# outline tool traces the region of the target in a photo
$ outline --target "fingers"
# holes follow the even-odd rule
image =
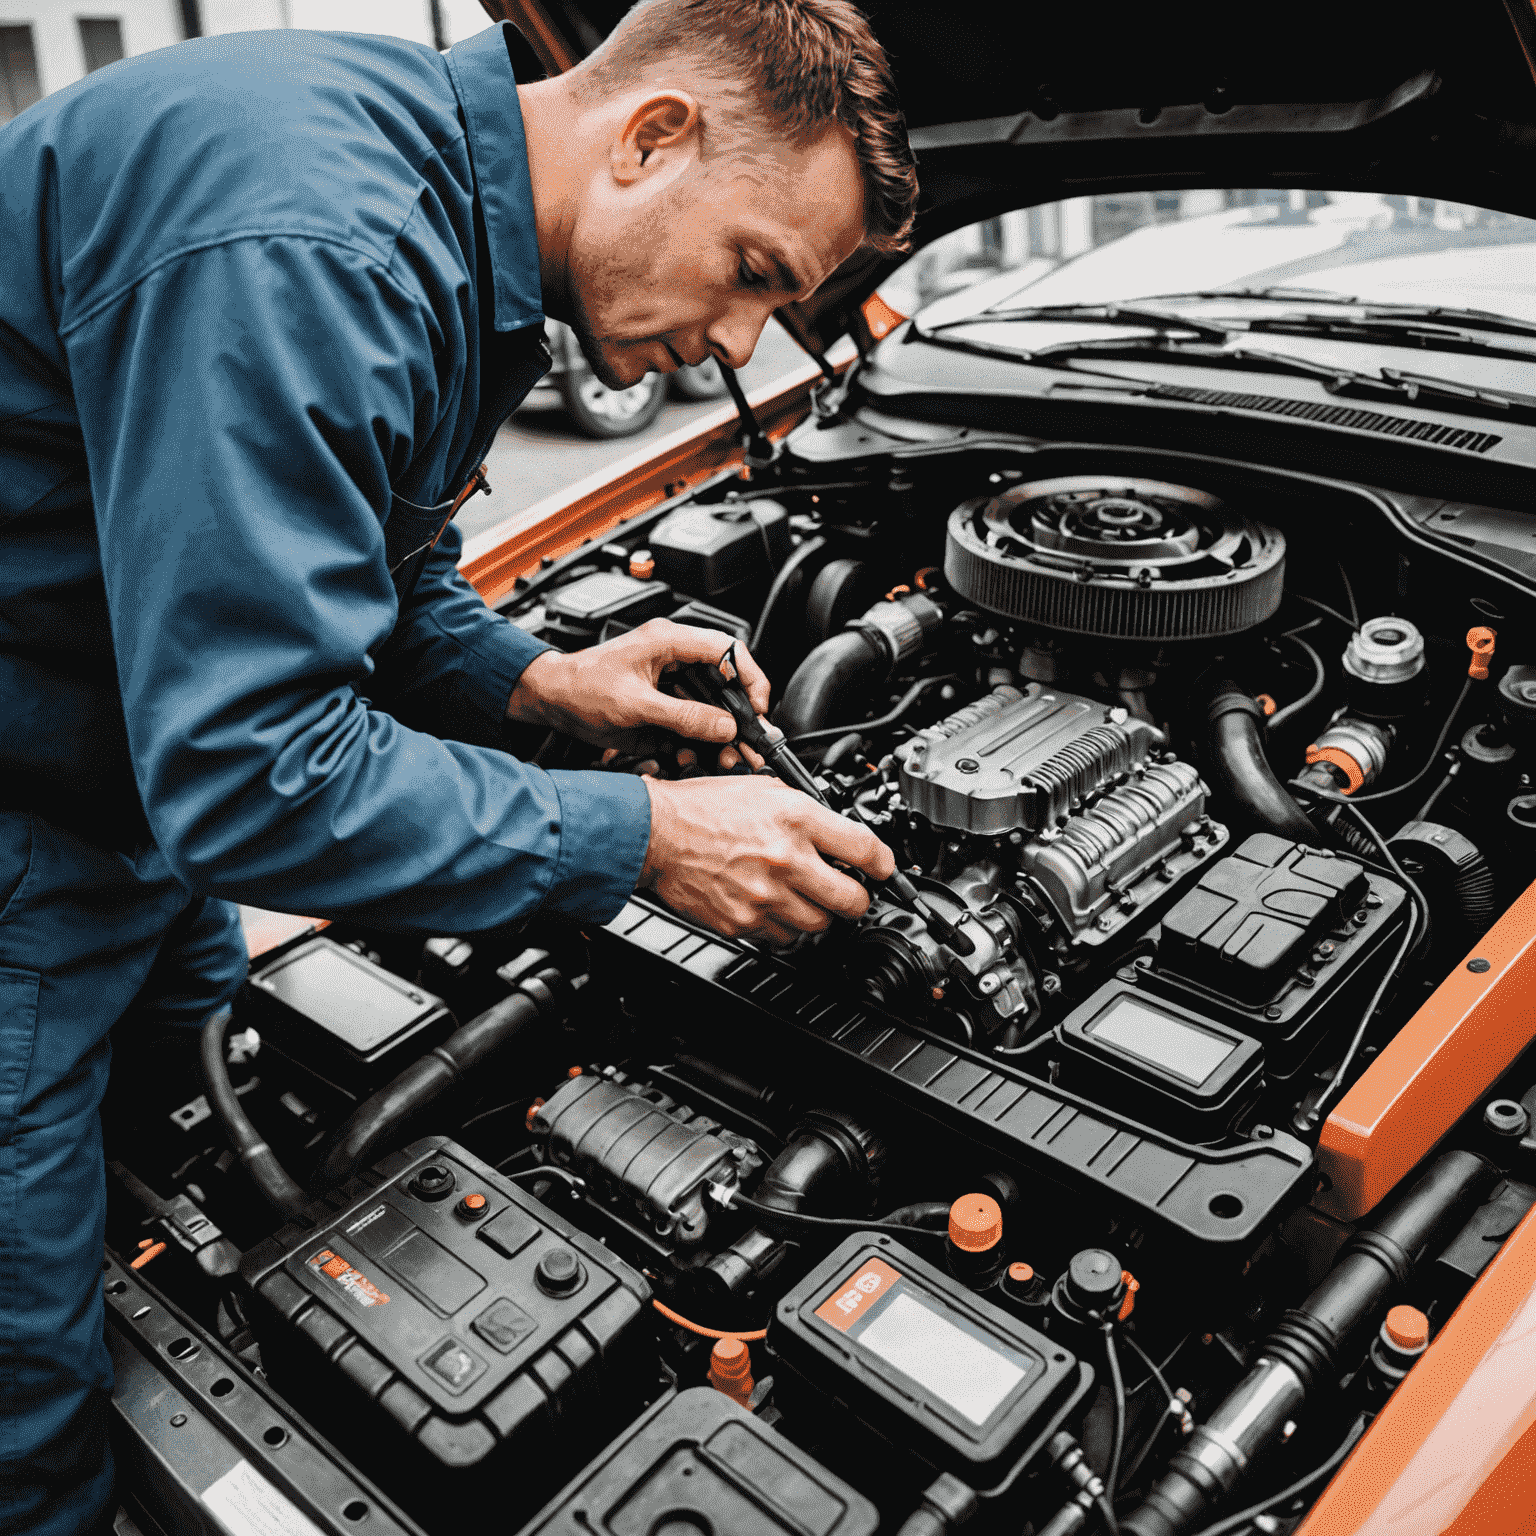
[[[769,709],[771,690],[769,679],[749,653],[744,645],[738,642],[735,653],[735,663],[739,680],[746,691],[754,709],[760,715],[766,715]]]
[[[675,698],[657,691],[640,701],[645,723],[669,731],[682,738],[698,741],[729,742],[737,733],[736,723],[728,712],[703,703]]]
[[[669,620],[658,619],[647,622],[632,633],[636,638],[644,636],[652,653],[662,665],[702,661],[717,665],[733,645],[736,674],[755,710],[760,714],[766,714],[770,705],[771,686],[768,678],[742,642],[723,632],[682,625]]]
[[[855,919],[863,915],[869,904],[868,892],[848,875],[840,873],[818,858],[799,862],[788,875],[794,891],[808,900],[823,917],[823,921],[814,927],[807,923],[799,925],[810,931],[821,931],[833,916]]]
[[[806,830],[819,852],[830,858],[860,869],[878,881],[888,879],[895,870],[894,854],[867,827],[806,800]]]

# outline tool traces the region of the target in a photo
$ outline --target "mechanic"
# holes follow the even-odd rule
[[[444,54],[393,39],[290,31],[207,38],[113,65],[35,105],[0,130],[0,1368],[0,1532],[97,1530],[112,1511],[100,1268],[105,1200],[99,1117],[115,1024],[193,1025],[227,1001],[247,968],[234,901],[424,933],[473,932],[547,913],[601,924],[639,884],[724,933],[780,940],[864,909],[866,892],[827,858],[883,878],[893,858],[871,834],[760,776],[657,782],[614,773],[544,772],[507,754],[509,721],[542,723],[608,745],[657,729],[704,742],[733,735],[728,716],[657,691],[667,665],[720,657],[728,638],[658,621],[597,649],[564,657],[489,611],[456,570],[461,541],[448,516],[499,425],[546,369],[544,313],[571,323],[596,374],[613,388],[714,355],[740,367],[774,308],[807,295],[859,247],[903,249],[917,184],[888,66],[862,15],[842,0],[648,0],[578,69],[549,81],[512,27],[494,26]],[[766,709],[767,679],[744,657],[742,679]]]

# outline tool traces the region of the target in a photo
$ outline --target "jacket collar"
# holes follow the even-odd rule
[[[451,48],[445,57],[465,117],[471,162],[484,219],[493,277],[495,330],[510,331],[543,324],[540,266],[525,137],[516,84],[542,78],[544,72],[529,44],[509,22],[489,27]]]

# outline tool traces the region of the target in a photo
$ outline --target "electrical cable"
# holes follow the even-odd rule
[[[805,563],[827,546],[826,538],[814,535],[797,547],[786,559],[773,580],[746,648],[755,658],[762,643],[775,608],[797,573]]]
[[[1414,946],[1416,936],[1421,933],[1426,940],[1430,935],[1430,915],[1428,905],[1417,885],[1406,873],[1384,839],[1354,803],[1346,797],[1314,786],[1297,784],[1312,793],[1340,804],[1348,811],[1382,852],[1395,876],[1410,894],[1410,910],[1403,937],[1392,962],[1372,995],[1352,1038],[1331,1079],[1314,1105],[1294,1118],[1292,1124],[1300,1135],[1314,1130],[1324,1117],[1347,1077],[1381,1000]],[[1422,913],[1422,930],[1418,921]]]
[[[585,1181],[566,1169],[545,1164],[541,1164],[535,1167],[508,1172],[502,1175],[510,1181],[516,1182],[526,1179],[535,1181],[541,1177],[565,1182],[571,1189],[583,1194],[586,1189]]]
[[[1314,666],[1314,681],[1304,695],[1270,716],[1265,723],[1266,734],[1274,732],[1314,702],[1323,691],[1326,680],[1326,670],[1322,658],[1313,647],[1293,632],[1283,636],[1306,653]]]
[[[1464,681],[1461,690],[1444,722],[1429,756],[1423,767],[1409,781],[1390,789],[1353,797],[1350,803],[1368,803],[1393,797],[1406,791],[1421,781],[1433,768],[1471,687],[1472,680],[1469,675]]]
[[[1338,561],[1337,566],[1343,584],[1352,621],[1353,628],[1358,631],[1360,627],[1359,612],[1350,580],[1342,561]]]
[[[1352,1426],[1344,1441],[1325,1462],[1278,1492],[1211,1525],[1202,1528],[1190,1536],[1232,1536],[1243,1527],[1278,1504],[1282,1504],[1307,1491],[1313,1484],[1326,1478],[1344,1461],[1364,1431],[1366,1420],[1363,1414]]]
[[[906,1235],[917,1233],[932,1236],[947,1237],[947,1229],[942,1230],[872,1219],[867,1220],[821,1217],[788,1210],[758,1202],[733,1191],[725,1203],[727,1209],[743,1208],[763,1217],[791,1224],[799,1224],[849,1232],[876,1231],[888,1231]]]
[[[1337,610],[1322,602],[1299,593],[1287,590],[1286,595],[1313,608],[1317,609],[1349,627],[1353,631],[1358,627],[1355,622]]]
[[[1120,1464],[1124,1447],[1127,1402],[1122,1371],[1120,1365],[1113,1321],[1105,1321],[1101,1326],[1107,1363],[1111,1379],[1114,1401],[1114,1425],[1111,1451],[1104,1479],[1104,1500],[1112,1513],[1115,1493],[1119,1480]]]
[[[674,1323],[701,1336],[717,1340],[729,1339],[750,1342],[766,1339],[767,1329],[744,1331],[728,1331],[712,1329],[695,1323],[653,1298],[652,1305],[660,1313]]]
[[[1415,821],[1423,821],[1427,820],[1436,803],[1444,792],[1456,778],[1460,763],[1453,765],[1411,819]]]
[[[906,712],[929,687],[937,683],[957,682],[961,680],[956,674],[939,674],[918,679],[906,692],[887,714],[869,721],[818,728],[789,738],[789,745],[793,750],[823,740],[855,733],[865,735],[897,724]]]
[[[1169,1418],[1171,1404],[1176,1400],[1162,1370],[1132,1336],[1127,1333],[1125,1340],[1147,1368],[1149,1374],[1139,1386],[1131,1391],[1130,1396],[1134,1397],[1149,1382],[1156,1381],[1164,1395],[1164,1407],[1135,1457],[1123,1473],[1122,1484],[1131,1486]],[[1187,1334],[1185,1340],[1181,1340],[1168,1358],[1169,1362],[1187,1340]]]

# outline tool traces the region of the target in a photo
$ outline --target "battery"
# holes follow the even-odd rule
[[[1093,1372],[1058,1344],[960,1285],[956,1280],[884,1236],[855,1233],[782,1299],[769,1326],[768,1344],[803,1382],[847,1406],[863,1423],[895,1444],[915,1448],[929,1463],[979,1488],[991,1487],[1016,1466],[1034,1456],[1091,1389]]]
[[[240,1269],[265,1369],[276,1386],[361,1466],[440,1511],[447,1495],[461,1511],[504,1497],[509,1477],[534,1502],[544,1497],[580,1462],[580,1447],[631,1417],[646,1402],[645,1310],[651,1291],[638,1272],[472,1155],[442,1137],[428,1137],[394,1154],[305,1211],[309,1225],[291,1224],[247,1253]]]
[[[592,1536],[593,1531],[618,1536],[702,1536],[873,1536],[879,1523],[878,1512],[868,1500],[797,1447],[712,1387],[695,1387],[666,1400],[608,1447],[525,1527],[520,1536]]]
[[[290,950],[249,976],[236,1001],[236,1015],[240,1025],[254,1024],[265,1041],[353,1099],[369,1096],[453,1031],[455,1020],[441,999],[424,988],[395,975],[327,937],[318,936]]]

